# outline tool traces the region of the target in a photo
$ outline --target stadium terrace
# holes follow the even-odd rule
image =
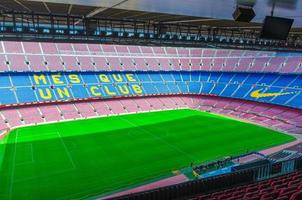
[[[302,200],[302,18],[296,17],[301,15],[302,1],[228,1],[214,0],[192,1],[136,1],[132,0],[98,1],[15,0],[11,1],[0,1],[0,200],[149,200]],[[272,14],[266,17],[268,10]],[[294,16],[290,20],[285,16]]]

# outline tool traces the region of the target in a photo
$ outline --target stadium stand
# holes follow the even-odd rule
[[[0,115],[2,119],[0,126],[1,130],[27,124],[34,124],[43,122],[82,118],[132,112],[190,107],[230,116],[254,122],[283,131],[299,133],[301,129],[301,111],[293,108],[301,108],[301,76],[298,72],[302,69],[301,64],[301,55],[297,53],[283,53],[242,50],[220,49],[206,49],[109,45],[65,43],[24,42],[1,41],[0,54],[2,58],[0,86],[1,95],[0,100],[1,111]],[[103,102],[94,99],[101,98],[112,98]],[[58,103],[66,100],[74,102],[62,104]],[[257,104],[252,101],[264,102],[269,104]],[[173,98],[166,98],[165,95],[171,95]],[[37,102],[39,106],[30,105]],[[47,104],[40,104],[49,102],[55,105]],[[9,108],[18,106],[16,110]]]
[[[301,158],[301,154],[290,151],[283,151],[262,159],[257,159],[253,161],[233,168],[233,172],[211,177],[206,177],[174,185],[153,189],[147,191],[139,192],[133,194],[131,193],[115,198],[120,200],[125,199],[134,199],[138,200],[143,199],[180,199],[203,200],[209,199],[216,200],[233,200],[237,199],[254,200],[270,200],[274,199],[283,200],[287,199],[294,200],[299,200],[301,196],[302,183]],[[294,153],[292,159],[285,159],[281,154],[287,154]]]
[[[0,2],[0,145],[0,171],[3,178],[0,199],[69,199],[73,198],[106,199],[146,199],[237,200],[302,200],[302,61],[300,19],[296,19],[298,8],[302,6],[298,1],[277,3],[271,0],[267,5],[254,1],[236,1],[231,8],[257,9],[257,18],[250,23],[238,23],[218,14],[215,8],[220,2],[208,3],[210,13],[200,16],[186,2],[179,13],[152,6],[152,14],[146,2],[128,10],[127,5],[132,1],[106,2],[64,1],[58,2],[18,0]],[[201,155],[196,157],[191,144],[183,150],[184,143],[170,144],[168,140],[181,141],[174,131],[163,130],[167,139],[152,133],[168,123],[173,114],[162,117],[165,121],[154,123],[135,123],[122,118],[127,116],[108,117],[114,115],[181,109],[201,110],[203,115],[217,114],[212,118],[228,120],[224,123],[233,128],[231,121],[249,126],[243,121],[268,128],[251,129],[250,133],[261,129],[287,138],[277,143],[264,139],[265,149],[251,142],[245,131],[235,130],[231,136],[241,133],[254,149],[242,144],[239,137],[228,143],[220,134],[226,132],[222,126],[215,126],[215,121],[211,121],[196,130],[192,136],[188,134],[190,128],[176,128],[187,137],[188,144],[194,142]],[[54,130],[38,131],[30,137],[25,133],[34,133],[28,126],[57,122],[64,122],[73,129],[72,120],[107,117],[124,123],[119,130],[122,136],[128,137],[122,146],[114,143],[123,139],[119,137],[109,138],[108,147],[104,147],[106,139],[96,139],[97,133],[90,121],[101,127],[116,127],[107,122],[100,126],[99,119],[85,120],[90,123],[79,127],[88,129],[79,131],[77,139],[72,129],[66,128],[66,137],[61,131],[60,125],[52,124]],[[266,15],[259,7],[266,11],[270,9],[273,18],[275,6],[280,17],[288,16],[286,9],[290,11],[295,23],[286,40],[275,40],[259,37],[262,24],[259,20]],[[148,150],[161,149],[168,145],[166,157],[159,151],[145,160],[146,155],[130,156],[129,151],[141,153],[136,146],[148,146]],[[212,142],[220,139],[219,145],[225,147],[227,143],[240,153],[223,150],[223,154],[218,154]],[[201,135],[201,129],[208,126],[217,130],[217,134]],[[217,157],[206,160],[203,149],[213,150]],[[115,161],[128,156],[124,163],[132,163],[131,169]],[[106,138],[111,130],[116,136],[115,129],[100,130]],[[105,171],[99,168],[107,162],[118,168],[104,166]],[[43,170],[46,165],[54,170],[46,174]],[[206,148],[197,141],[198,137],[211,148]],[[158,171],[150,163],[157,159]],[[214,138],[210,143],[204,140],[210,135]],[[175,119],[174,124],[184,126],[180,120]],[[49,141],[55,144],[43,149]],[[133,140],[141,140],[133,147],[127,144],[135,144]],[[87,159],[91,153],[98,159]],[[64,153],[51,153],[55,148]],[[154,140],[154,143],[140,143],[144,141]],[[54,194],[46,196],[53,188]],[[178,167],[172,166],[172,162],[178,163]],[[196,124],[206,120],[197,119]],[[132,178],[136,174],[145,176]],[[60,182],[67,179],[66,185]],[[159,141],[163,143],[154,148]],[[44,157],[50,160],[39,160]],[[140,121],[139,117],[132,120]],[[104,155],[99,157],[101,150]],[[104,186],[99,190],[98,185]]]
[[[241,50],[228,49],[230,50],[218,49],[213,50],[207,49],[201,49],[173,47],[154,47],[132,46],[109,45],[66,43],[25,42],[2,41],[0,46],[1,61],[1,71],[65,71],[126,71],[132,71],[143,70],[154,71],[165,70],[188,71],[193,70],[216,71],[261,72],[298,73],[302,71],[302,57],[300,53],[284,53],[259,51]]]
[[[18,126],[38,123],[86,118],[99,116],[116,115],[123,113],[130,113],[155,110],[160,110],[184,108],[200,109],[201,110],[220,114],[256,123],[268,127],[286,132],[301,133],[302,128],[301,126],[302,112],[295,109],[281,106],[266,104],[259,104],[255,102],[224,98],[220,97],[188,95],[180,96],[176,95],[166,96],[157,95],[159,96],[131,97],[118,98],[102,100],[90,100],[74,102],[63,102],[33,105],[14,106],[1,109],[0,114],[3,120],[0,123],[0,130],[4,130]]]

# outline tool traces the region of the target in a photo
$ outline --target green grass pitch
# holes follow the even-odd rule
[[[116,116],[73,121],[18,128],[14,130],[0,142],[0,200],[15,199],[37,200],[42,199],[83,199],[112,192],[123,188],[133,186],[149,180],[172,175],[171,171],[187,167],[193,162],[197,164],[230,155],[236,155],[244,153],[248,150],[259,150],[292,141],[293,137],[258,126],[208,113],[185,109],[184,110],[164,111]]]

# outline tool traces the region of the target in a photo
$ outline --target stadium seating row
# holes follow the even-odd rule
[[[199,109],[205,111],[221,114],[255,123],[278,130],[287,132],[302,133],[302,111],[300,110],[274,105],[261,104],[253,102],[217,97],[190,95],[192,96],[161,96],[133,98],[121,98],[102,100],[88,101],[68,103],[48,104],[29,106],[24,106],[8,108],[4,108],[0,110],[0,132],[15,127],[32,124],[68,120],[93,117],[102,116],[106,116],[116,114],[142,112],[146,111],[185,108]]]
[[[0,72],[15,71],[98,71],[158,71],[179,70],[188,71],[193,70],[218,71],[266,72],[293,73],[302,73],[302,53],[283,53],[259,51],[220,49],[207,49],[164,47],[129,46],[111,45],[89,44],[53,43],[23,42],[2,41],[0,44]]]
[[[302,75],[288,74],[254,73],[196,72],[123,72],[119,73],[107,72],[102,73],[92,72],[70,73],[64,72],[62,73],[4,73],[0,74],[0,94],[0,104],[17,104],[31,102],[40,102],[54,100],[67,100],[83,98],[93,98],[98,97],[109,98],[117,96],[171,94],[204,94],[256,101],[293,107],[298,108],[302,108]]]
[[[212,193],[213,194],[204,195],[194,198],[194,200],[209,200],[207,199],[216,200],[233,200],[237,199],[254,200],[259,200],[257,199],[266,200],[298,200],[302,198],[302,171],[290,174],[259,182],[240,186],[225,190]]]

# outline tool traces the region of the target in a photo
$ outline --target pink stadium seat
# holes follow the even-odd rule
[[[6,54],[7,53],[23,53],[22,43],[20,42],[4,41],[3,42]]]
[[[141,54],[141,52],[138,46],[130,46],[132,45],[128,46],[129,52],[129,53],[134,54]]]
[[[124,70],[131,71],[135,71],[136,69],[136,65],[134,65],[134,62],[131,58],[127,57],[120,57],[120,60],[123,65],[122,65],[124,69]]]
[[[113,113],[109,110],[109,109],[108,105],[104,102],[100,101],[94,101],[96,102],[91,102],[92,107],[95,109],[99,116],[109,115]]]
[[[188,107],[188,106],[184,100],[184,99],[178,96],[173,96],[175,97],[172,97],[174,102],[180,107],[182,108],[187,107]]]
[[[78,102],[74,104],[77,109],[83,117],[89,117],[96,116],[96,114],[93,109],[93,108],[89,103],[85,102]]]
[[[215,57],[228,57],[230,53],[230,50],[217,49],[216,52]]]
[[[215,58],[217,59],[212,59],[214,60],[213,65],[211,69],[213,70],[211,71],[221,71],[222,67],[223,68],[225,61],[225,59],[223,58]]]
[[[58,121],[63,119],[60,114],[59,111],[55,105],[43,105],[38,107],[40,108],[43,118],[44,116],[45,120],[50,122],[53,121]]]
[[[255,115],[254,114],[246,113],[242,115],[241,114],[241,118],[245,119],[249,119],[253,117],[255,117]]]
[[[302,73],[302,60],[301,62],[297,68],[296,68],[295,72],[298,73]]]
[[[146,65],[146,63],[144,59],[145,58],[137,58],[139,57],[133,59],[136,64],[135,67],[137,70],[143,71],[147,71],[148,69]]]
[[[168,58],[159,58],[157,59],[160,64],[160,68],[163,70],[168,71],[168,70],[172,70],[171,65]]]
[[[10,69],[14,71],[29,71],[29,67],[25,62],[26,60],[24,56],[22,55],[12,54],[8,54],[10,55],[7,55],[8,60],[10,64]]]
[[[40,43],[44,54],[58,54],[58,51],[55,43]]]
[[[80,115],[73,104],[59,104],[57,105],[64,119],[75,119],[80,117]]]
[[[116,51],[113,45],[101,45],[101,47],[104,53],[108,55],[116,55]]]
[[[5,109],[7,110],[2,110],[1,112],[6,120],[7,120],[10,127],[14,127],[22,125],[21,117],[20,116],[16,109]]]
[[[136,112],[138,111],[138,107],[137,106],[132,99],[124,99],[120,101],[121,104],[127,111],[133,113],[131,112]]]
[[[264,68],[264,70],[265,72],[280,71],[280,69],[282,66],[282,65],[285,61],[285,57],[272,57],[270,61],[269,60],[269,65]]]
[[[286,112],[279,113],[278,116],[279,117],[289,119],[297,118],[301,113],[297,110],[292,108],[290,108],[286,110]]]
[[[27,54],[40,54],[42,53],[41,50],[39,43],[35,42],[23,42],[24,52]]]
[[[250,66],[254,59],[252,58],[242,58],[239,60],[239,64],[237,68],[236,69],[236,70],[241,71],[249,71],[247,70],[251,67]]]
[[[148,104],[153,108],[151,109],[160,110],[164,108],[164,103],[158,98],[151,98],[147,100]]]
[[[266,124],[270,127],[280,124],[280,121],[272,119],[269,119],[263,122],[264,123]]]
[[[237,58],[229,58],[225,59],[225,65],[222,69],[224,70],[222,71],[233,71],[238,67],[236,66],[239,62],[239,59]]]
[[[39,55],[28,55],[27,58],[29,62],[30,68],[31,70],[36,71],[46,71],[48,70],[45,65],[44,61],[43,56]]]
[[[57,47],[58,51],[62,54],[62,53],[65,54],[74,54],[74,49],[73,51],[72,44],[70,43],[57,43]]]
[[[302,58],[300,57],[288,57],[285,63],[285,65],[282,69],[282,72],[287,73],[289,73],[297,71],[299,67],[299,64],[302,63]]]
[[[0,54],[0,71],[8,71],[9,69],[6,63],[6,59],[5,56]]]
[[[149,70],[158,71],[160,70],[159,62],[154,58],[145,58],[146,63],[148,63],[148,68]]]
[[[120,61],[118,57],[106,57],[107,60],[109,64],[111,70],[114,71],[118,71],[123,70],[123,66],[122,66]]]
[[[1,112],[0,114],[0,133],[8,128],[7,123],[5,123],[5,121],[1,116]]]
[[[202,50],[201,49],[193,48],[194,49],[191,49],[190,54],[193,58],[194,57],[200,58],[202,55]]]
[[[89,53],[89,49],[88,48],[89,44],[74,43],[73,45],[72,43],[73,49],[77,55],[85,54]]]
[[[190,59],[184,58],[180,58],[179,60],[181,65],[181,69],[185,71],[190,71],[191,69],[190,63]]]
[[[91,58],[86,56],[85,57],[83,56],[77,56],[78,61],[80,64],[80,69],[87,71],[95,71],[95,66],[94,66]]]
[[[196,70],[200,70],[201,66],[200,67],[201,61],[201,59],[196,58],[192,58],[194,59],[191,59],[192,67],[191,65],[191,70],[194,70],[192,71]]]
[[[203,58],[202,60],[202,64],[201,69],[202,70],[208,71],[211,70],[212,65],[211,67],[212,59],[207,58]]]
[[[3,47],[2,46],[2,42],[0,40],[0,53],[3,53],[4,51]]]
[[[78,61],[77,61],[75,56],[61,56],[61,58],[64,64],[66,70],[69,71],[79,71],[80,69],[79,64],[78,66]]]
[[[172,57],[177,56],[177,53],[176,48],[172,47],[166,47],[166,52],[168,56]],[[201,56],[201,53],[198,55],[198,52],[197,55],[198,56]]]
[[[41,115],[37,109],[36,107],[23,107],[18,109],[24,121],[24,123],[28,124],[39,123],[43,122],[42,116]]]
[[[262,72],[266,66],[266,64],[269,60],[269,58],[255,58],[254,63],[250,68],[249,71],[258,72]]]
[[[102,51],[101,46],[98,44],[88,44],[87,47],[88,45],[88,50],[89,50],[91,54],[96,55],[100,54]]]
[[[151,47],[153,51],[154,55],[158,56],[162,56],[166,54],[164,48],[160,47]]]
[[[260,105],[255,105],[257,106],[253,107],[253,112],[257,113],[261,113],[265,111],[266,110],[270,109],[270,107],[266,105],[264,105],[258,104]]]
[[[171,109],[176,107],[175,103],[168,97],[164,97],[160,99],[163,103],[165,108]]]
[[[189,57],[190,55],[189,49],[185,48],[178,48],[177,51],[178,51],[178,55],[181,57]]]
[[[110,71],[111,69],[109,65],[108,65],[106,60],[105,57],[92,57],[93,63],[96,65],[94,65],[96,69],[97,70],[106,71]]]
[[[45,56],[45,60],[47,68],[52,71],[63,70],[64,70],[64,68],[62,64],[62,61],[59,59],[61,58],[55,55],[45,55],[44,58]]]
[[[146,111],[150,110],[150,104],[147,103],[145,99],[135,99],[135,102],[138,107],[139,105],[139,109],[142,111]]]
[[[181,70],[181,66],[179,60],[180,59],[172,58],[171,57],[170,61],[172,65],[172,67],[173,69],[178,71]]]
[[[150,47],[140,46],[140,47],[142,53],[148,55],[146,56],[150,55],[148,56],[153,55],[154,55],[152,49]]]
[[[129,50],[128,50],[127,46],[123,45],[115,45],[116,52],[120,54],[129,54]]]
[[[120,101],[113,100],[111,101],[106,101],[106,103],[110,108],[112,113],[114,114],[118,114],[127,112],[126,108],[122,105]]]
[[[209,49],[204,49],[202,55],[202,57],[214,57],[215,53],[215,50]]]

